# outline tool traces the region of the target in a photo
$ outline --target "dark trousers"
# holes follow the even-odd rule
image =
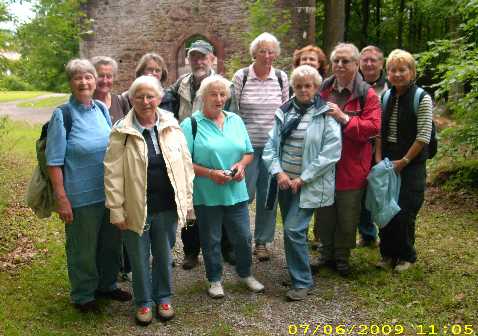
[[[200,252],[200,243],[199,230],[198,225],[196,220],[193,225],[189,225],[181,229],[181,239],[183,243],[183,250],[185,255],[192,256],[198,256]],[[227,235],[227,231],[223,226],[221,242],[221,247],[223,255],[232,251],[232,246],[230,241]]]
[[[399,213],[383,228],[379,231],[380,241],[380,250],[382,257],[390,258],[395,262],[402,261],[415,262],[417,258],[415,247],[415,224],[417,215],[424,201],[424,196],[426,180],[426,169],[425,162],[413,164],[403,169],[401,173],[401,185],[398,203],[401,209]]]
[[[360,221],[358,227],[360,235],[364,241],[375,241],[377,238],[378,230],[372,220],[370,211],[367,210],[365,206],[366,193],[365,191],[361,202],[361,206]]]

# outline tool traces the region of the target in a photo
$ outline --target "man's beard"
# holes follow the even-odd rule
[[[193,75],[194,77],[199,79],[203,78],[207,76],[209,71],[208,69],[200,68],[195,71],[193,71]]]

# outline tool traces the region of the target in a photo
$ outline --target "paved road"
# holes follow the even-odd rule
[[[50,97],[67,96],[66,94],[49,94],[27,99],[16,100],[10,102],[0,103],[0,116],[7,115],[14,120],[26,121],[33,124],[40,123],[44,123],[50,119],[53,109],[52,107],[43,108],[17,107],[17,104],[24,102],[30,102]]]

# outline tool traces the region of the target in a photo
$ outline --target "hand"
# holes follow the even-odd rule
[[[65,222],[67,224],[71,223],[73,220],[73,215],[71,205],[66,195],[61,195],[63,196],[56,197],[57,205],[57,211],[61,220]]]
[[[347,124],[350,119],[350,117],[343,112],[337,104],[329,102],[327,102],[327,105],[332,109],[326,113],[328,114],[328,115],[333,117],[337,122],[344,125]]]
[[[407,164],[408,163],[404,161],[406,160],[401,159],[399,160],[392,161],[392,163],[394,167],[394,169],[397,175],[399,175],[404,168],[405,168]]]
[[[290,187],[293,193],[295,194],[299,192],[301,188],[304,183],[302,179],[299,177],[294,179],[290,182]]]
[[[189,209],[187,212],[187,214],[186,219],[189,220],[195,220],[196,218],[194,209]]]
[[[209,174],[209,178],[213,180],[216,183],[222,185],[232,180],[232,177],[230,176],[225,175],[223,171],[221,170],[215,170],[213,168]]]
[[[245,166],[239,162],[235,164],[229,169],[234,170],[236,170],[236,172],[232,179],[238,182],[244,179],[245,175]]]
[[[291,180],[287,174],[283,172],[279,172],[281,173],[276,174],[276,177],[278,185],[281,190],[288,190],[290,187]]]
[[[122,231],[126,230],[128,227],[128,225],[125,219],[124,221],[115,223],[111,223],[116,226]]]

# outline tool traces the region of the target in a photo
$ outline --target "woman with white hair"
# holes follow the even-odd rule
[[[46,158],[49,176],[53,188],[58,214],[65,225],[67,266],[71,289],[70,295],[76,309],[82,312],[99,312],[96,297],[105,297],[119,301],[127,301],[131,299],[131,295],[117,287],[116,278],[120,265],[120,252],[121,242],[119,229],[109,223],[107,210],[104,204],[105,196],[103,184],[103,161],[111,128],[111,122],[107,107],[93,97],[96,86],[97,73],[93,65],[87,59],[73,59],[68,62],[66,69],[72,94],[68,102],[55,110],[48,125],[46,152]]]
[[[104,162],[105,176],[106,205],[110,210],[110,221],[123,231],[123,236],[132,268],[133,289],[136,308],[136,322],[140,325],[148,325],[152,320],[152,305],[156,305],[158,319],[168,320],[174,317],[174,311],[171,304],[171,277],[172,273],[171,240],[175,235],[177,223],[185,224],[187,215],[192,216],[192,183],[194,176],[191,159],[183,133],[172,113],[158,108],[163,95],[163,91],[157,79],[150,76],[140,76],[133,83],[128,92],[134,108],[113,128]],[[149,266],[150,253],[153,257],[152,271]]]
[[[253,40],[250,46],[250,54],[254,62],[249,66],[236,72],[233,78],[234,88],[234,94],[239,107],[239,114],[244,121],[254,149],[254,158],[246,171],[246,183],[251,203],[257,192],[254,240],[255,240],[255,254],[260,261],[270,260],[270,253],[265,245],[274,240],[276,209],[266,209],[265,202],[267,187],[268,173],[262,159],[262,155],[268,133],[274,125],[274,114],[277,108],[287,101],[289,97],[289,86],[287,76],[285,72],[275,69],[272,65],[280,54],[280,45],[278,40],[272,35],[268,33],[262,33]]]
[[[203,80],[197,94],[202,98],[203,107],[181,123],[192,157],[193,164],[196,177],[194,181],[194,203],[199,229],[201,246],[203,253],[207,278],[210,284],[208,294],[213,298],[220,298],[225,295],[221,284],[222,274],[221,245],[222,230],[224,226],[229,237],[235,237],[231,240],[236,256],[236,270],[242,282],[253,292],[261,292],[265,287],[251,275],[252,254],[251,249],[251,237],[247,202],[249,198],[244,178],[245,168],[253,159],[253,149],[246,129],[240,117],[231,112],[224,111],[224,106],[230,95],[230,82],[219,75],[212,75]]]
[[[315,208],[329,206],[334,203],[335,183],[335,164],[340,159],[341,151],[341,128],[334,118],[326,113],[331,109],[316,93],[321,83],[322,79],[316,69],[308,65],[301,65],[294,70],[291,77],[291,82],[295,97],[276,110],[274,127],[264,150],[263,159],[272,177],[270,184],[268,199],[276,200],[277,192],[283,222],[285,254],[289,273],[292,283],[292,287],[286,294],[287,299],[293,301],[304,299],[313,285],[312,275],[309,260],[307,237],[309,223]]]

